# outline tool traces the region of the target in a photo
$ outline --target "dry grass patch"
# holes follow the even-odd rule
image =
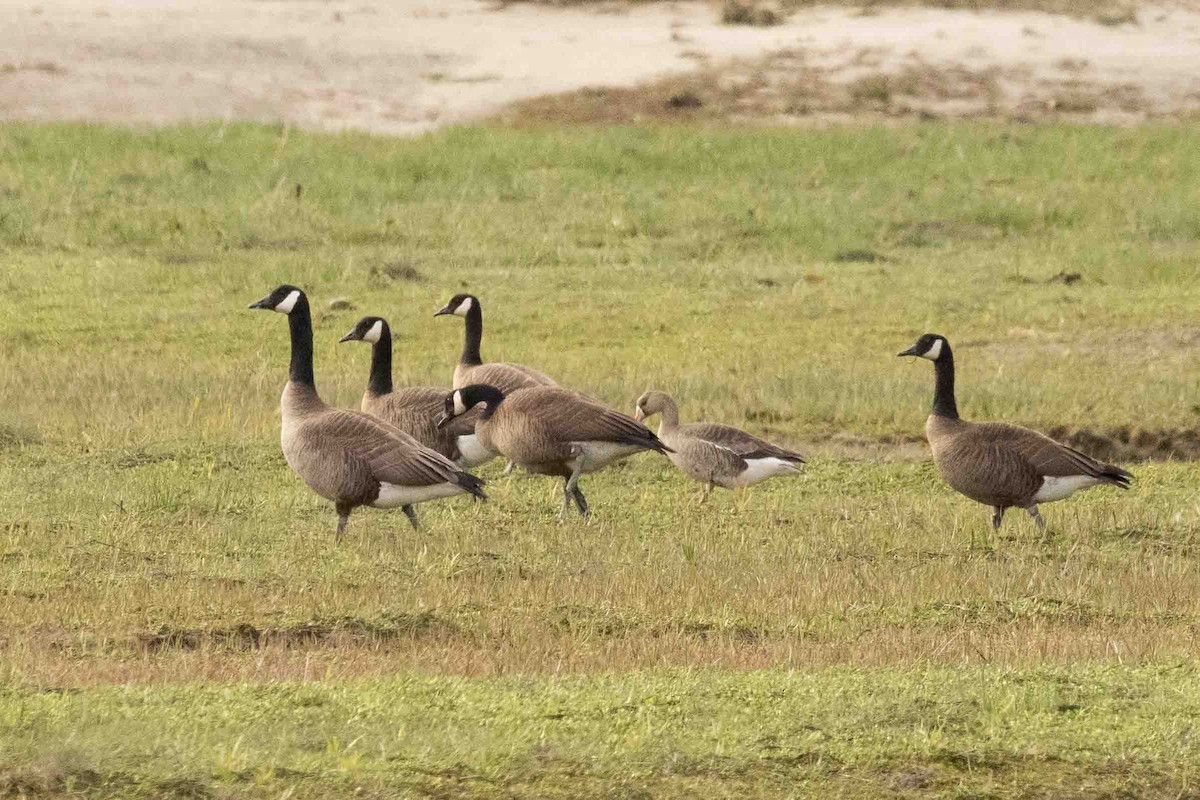
[[[829,123],[860,118],[978,118],[1029,121],[1063,118],[1109,120],[1114,114],[1127,118],[1149,114],[1153,108],[1139,87],[1125,83],[1111,85],[1083,80],[1070,70],[1064,80],[1031,82],[1023,72],[997,68],[973,69],[958,64],[935,65],[913,57],[896,69],[884,70],[869,66],[832,70],[811,65],[799,51],[785,51],[760,61],[706,66],[693,73],[669,77],[631,88],[595,87],[518,102],[498,115],[499,123],[520,126],[555,124],[668,124],[704,121],[766,123]]]
[[[824,5],[837,5],[861,8],[864,14],[886,7],[921,7],[983,11],[1038,11],[1090,19],[1107,26],[1136,24],[1138,11],[1143,8],[1162,8],[1158,4],[1113,2],[1109,0],[781,0],[777,3],[767,3],[762,0],[710,0],[722,20],[730,24],[773,25],[781,21],[783,16],[798,9]],[[678,0],[499,0],[499,6],[521,3],[558,7],[593,8],[612,10],[653,2],[678,2]]]

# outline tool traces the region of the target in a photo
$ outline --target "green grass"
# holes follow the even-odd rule
[[[0,143],[0,795],[341,794],[356,784],[373,794],[534,796],[787,795],[1098,796],[1187,794],[1195,756],[1187,745],[1198,696],[1191,664],[1200,617],[1198,468],[1186,460],[1139,464],[1133,491],[1098,490],[1043,509],[1053,533],[1043,540],[1021,514],[990,537],[987,511],[944,488],[916,445],[933,388],[930,366],[893,357],[928,329],[955,343],[963,414],[1101,434],[1130,443],[1194,438],[1200,331],[1200,134],[1188,129],[940,125],[810,131],[685,129],[453,130],[410,141],[240,126],[145,131],[4,125]],[[428,530],[414,535],[399,514],[356,513],[343,546],[332,545],[333,512],[289,473],[278,450],[278,397],[286,372],[286,324],[244,307],[284,280],[303,286],[314,300],[318,382],[328,401],[354,406],[366,381],[367,348],[335,343],[364,313],[387,315],[397,334],[397,380],[447,385],[462,340],[461,322],[430,315],[464,287],[484,298],[486,357],[524,362],[624,409],[647,387],[673,391],[685,416],[739,423],[811,453],[805,475],[696,505],[697,488],[650,455],[583,481],[596,517],[587,524],[555,525],[556,485],[486,467],[492,502],[451,501],[421,508]]]
[[[15,755],[28,766],[0,777],[0,790],[12,795],[57,791],[98,796],[261,796],[472,797],[801,797],[944,796],[963,797],[1188,797],[1200,762],[1192,739],[1200,707],[1200,678],[1191,666],[1135,669],[1093,668],[1022,673],[993,669],[880,672],[841,668],[812,673],[663,671],[586,679],[524,678],[477,680],[412,676],[356,683],[113,688],[79,693],[5,696],[0,721],[8,732],[0,757]]]

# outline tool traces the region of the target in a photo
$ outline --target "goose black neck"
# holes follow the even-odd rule
[[[504,393],[496,387],[482,384],[476,384],[461,390],[463,402],[469,408],[474,407],[480,403],[486,403],[486,407],[480,415],[480,419],[489,419],[505,399]]]
[[[288,316],[291,342],[291,357],[289,371],[289,382],[315,388],[315,382],[313,370],[313,335],[310,308],[307,297],[302,294]]]
[[[478,300],[475,300],[465,315],[465,334],[464,345],[460,361],[464,365],[473,366],[482,364],[480,349],[483,325],[482,320],[482,313]]]
[[[952,419],[959,419],[956,405],[954,388],[955,374],[953,355],[948,344],[943,344],[944,350],[934,363],[936,378],[934,398],[932,414]]]
[[[379,338],[372,346],[372,360],[368,386],[368,390],[372,395],[380,396],[390,394],[393,390],[392,367],[392,338],[390,332],[390,328],[386,322],[381,322],[381,330]]]

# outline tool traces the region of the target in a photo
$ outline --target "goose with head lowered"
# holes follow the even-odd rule
[[[465,334],[463,351],[453,373],[453,388],[460,388],[473,384],[491,385],[506,394],[525,388],[536,386],[557,386],[556,382],[548,376],[536,370],[522,365],[509,363],[485,363],[480,353],[483,325],[482,309],[478,297],[468,294],[456,294],[446,305],[436,312],[433,316],[455,315],[465,319]]]
[[[943,477],[950,486],[969,498],[993,508],[992,527],[998,529],[1006,509],[1012,507],[1025,509],[1041,530],[1046,526],[1037,505],[1067,498],[1079,490],[1106,484],[1128,489],[1134,476],[1122,468],[1101,462],[1035,431],[1010,424],[991,422],[970,422],[959,418],[954,392],[955,370],[953,353],[947,339],[942,335],[927,333],[897,356],[917,356],[934,362],[936,380],[932,411],[926,422],[926,433],[936,463]]]
[[[744,488],[774,476],[799,474],[799,466],[805,462],[800,454],[782,448],[734,427],[712,423],[698,423],[680,424],[677,404],[670,395],[660,391],[647,391],[636,400],[634,418],[639,421],[655,414],[662,414],[658,437],[674,451],[667,456],[675,466],[690,477],[705,484],[702,500],[708,496],[714,486],[730,489]]]
[[[472,385],[456,389],[444,398],[445,409],[437,424],[445,426],[477,406],[483,410],[475,427],[480,444],[487,449],[498,453],[532,473],[562,477],[564,481],[564,497],[559,519],[564,519],[573,501],[583,517],[589,516],[589,505],[578,483],[582,474],[595,472],[615,462],[642,451],[669,453],[671,449],[641,423],[581,394],[555,387],[535,387],[522,389],[507,395],[496,386]]]
[[[363,505],[384,508],[401,507],[414,528],[418,527],[414,504],[466,493],[484,500],[483,481],[470,474],[449,459],[416,441],[413,437],[379,419],[357,411],[333,408],[323,403],[316,390],[313,369],[313,336],[309,300],[299,288],[284,284],[248,308],[280,312],[288,317],[291,340],[291,354],[288,378],[281,399],[282,420],[281,443],[285,459],[294,472],[318,495],[334,503],[339,518],[335,537],[340,540],[352,509]]]
[[[421,443],[469,469],[492,459],[494,455],[479,446],[474,431],[476,415],[468,415],[457,419],[453,425],[438,429],[435,420],[442,410],[447,388],[425,386],[394,388],[392,373],[392,332],[386,320],[377,316],[367,316],[359,320],[351,331],[341,338],[341,342],[360,341],[372,344],[372,358],[368,382],[360,407],[363,412],[381,419],[407,433]]]

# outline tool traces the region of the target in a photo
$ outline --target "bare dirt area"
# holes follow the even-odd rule
[[[868,11],[831,6],[804,9],[771,27],[724,25],[715,6],[698,2],[548,8],[525,4],[493,5],[473,0],[209,0],[21,0],[0,4],[0,115],[7,119],[96,121],[159,124],[218,119],[278,122],[318,129],[358,129],[403,135],[504,112],[511,120],[628,121],[652,116],[793,119],[888,114],[1036,117],[1049,114],[1118,122],[1193,113],[1200,105],[1200,13],[1186,8],[1145,7],[1121,20],[1083,19],[1039,13],[900,8]]]

